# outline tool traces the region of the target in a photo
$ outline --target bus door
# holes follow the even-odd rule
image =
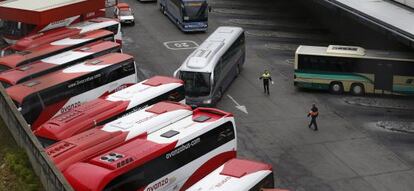
[[[376,66],[375,72],[375,76],[374,89],[377,90],[389,91],[391,92],[393,88],[393,71],[392,64],[382,63],[378,63]]]

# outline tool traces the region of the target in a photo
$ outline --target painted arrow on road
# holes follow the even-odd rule
[[[242,105],[239,104],[231,95],[227,94],[227,95],[236,105],[235,107],[245,113],[248,114],[248,112],[246,106]]]

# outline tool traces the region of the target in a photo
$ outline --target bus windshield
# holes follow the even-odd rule
[[[4,21],[2,29],[2,34],[4,35],[13,36],[19,38],[23,37],[29,34],[36,26],[36,25],[29,24],[13,21]]]
[[[207,10],[208,6],[206,2],[186,2],[184,5],[183,13],[183,17],[184,21],[189,22],[194,22],[207,21],[208,16],[207,15]]]
[[[192,72],[187,72],[181,71],[180,74],[180,80],[181,78],[184,82],[186,96],[187,95],[191,97],[206,96],[210,95],[210,73]]]

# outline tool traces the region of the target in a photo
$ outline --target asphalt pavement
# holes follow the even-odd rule
[[[209,16],[209,29],[207,33],[197,33],[187,34],[180,32],[176,26],[161,13],[156,3],[143,3],[133,0],[125,0],[135,11],[136,25],[124,27],[124,52],[133,55],[140,69],[140,79],[156,75],[172,75],[190,53],[219,26],[225,25],[242,26],[246,31],[246,62],[240,75],[226,92],[217,107],[226,111],[233,112],[236,118],[238,134],[238,157],[271,163],[275,170],[275,183],[277,187],[300,191],[305,190],[359,190],[363,191],[380,190],[414,190],[414,135],[377,127],[378,121],[414,121],[413,106],[413,99],[397,97],[369,97],[365,99],[385,100],[387,106],[396,102],[409,105],[408,109],[384,107],[372,107],[356,104],[349,104],[349,100],[356,100],[351,95],[335,96],[326,92],[297,90],[293,85],[293,61],[295,48],[300,44],[317,45],[342,44],[332,32],[317,22],[297,0],[209,0],[212,10]],[[319,131],[308,129],[307,124],[309,120],[306,116],[312,103],[316,103],[321,113],[318,119]],[[270,70],[275,84],[270,86],[270,95],[264,95],[261,82],[258,78],[265,68]],[[237,106],[246,106],[247,112],[239,110]]]

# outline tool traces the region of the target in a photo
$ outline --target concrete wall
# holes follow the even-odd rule
[[[392,0],[395,1],[404,5],[408,6],[412,8],[414,8],[414,0]]]
[[[74,191],[60,172],[55,166],[48,156],[45,152],[43,148],[31,131],[30,128],[26,122],[23,117],[14,105],[10,97],[6,94],[5,90],[1,84],[0,87],[0,115],[8,129],[12,135],[19,147],[23,148],[26,152],[32,165],[35,172],[39,177],[44,187],[48,191]]]

